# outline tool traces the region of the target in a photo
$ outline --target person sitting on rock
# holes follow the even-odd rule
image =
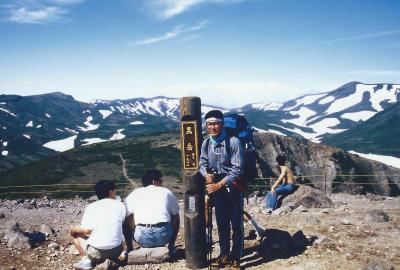
[[[103,262],[108,259],[116,260],[123,250],[122,244],[123,240],[122,235],[122,227],[126,214],[126,210],[123,203],[116,199],[116,187],[114,181],[106,180],[102,180],[95,184],[95,192],[99,200],[92,203],[87,206],[84,212],[80,226],[72,226],[70,229],[70,234],[74,239],[74,244],[82,257],[80,261],[73,266],[77,269],[92,269],[95,265]]]
[[[180,222],[179,215],[179,206],[178,201],[174,194],[168,189],[162,186],[162,176],[161,172],[155,169],[151,169],[146,171],[142,177],[142,181],[143,187],[136,189],[128,195],[125,200],[125,204],[127,211],[127,216],[124,225],[124,235],[126,240],[127,250],[129,252],[133,250],[132,237],[132,233],[136,242],[142,247],[149,248],[165,246],[167,243],[170,254],[175,251],[175,243],[177,236]]]
[[[267,193],[266,200],[266,205],[268,214],[275,210],[278,205],[278,196],[287,196],[295,192],[294,179],[293,174],[291,169],[287,166],[285,164],[286,161],[284,155],[278,155],[276,159],[278,166],[278,170],[280,171],[280,175],[276,182],[275,182],[271,188],[271,191]]]

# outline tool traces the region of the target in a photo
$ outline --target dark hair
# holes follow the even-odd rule
[[[150,170],[146,170],[142,177],[142,183],[145,188],[147,186],[153,184],[153,180],[157,180],[157,181],[161,180],[162,176],[162,174],[159,170],[155,169],[148,169]]]
[[[107,180],[102,180],[98,182],[95,185],[94,189],[97,196],[99,200],[109,197],[110,191],[116,190],[115,181]]]
[[[277,163],[281,166],[285,165],[286,160],[284,155],[278,155],[276,158]]]
[[[212,111],[207,112],[205,116],[205,120],[209,119],[207,118],[215,117],[215,118],[223,120],[223,113],[219,110],[210,110]]]

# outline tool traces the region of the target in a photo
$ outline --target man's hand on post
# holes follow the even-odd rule
[[[210,183],[212,184],[208,184],[207,187],[207,193],[210,194],[211,194],[217,191],[221,188],[221,185],[218,183]]]
[[[215,174],[206,173],[205,177],[206,183],[205,181],[206,185],[214,183],[213,182],[213,181],[215,178],[216,177]]]

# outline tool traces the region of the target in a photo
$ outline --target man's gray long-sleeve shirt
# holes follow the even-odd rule
[[[209,138],[204,140],[201,148],[200,163],[200,172],[204,177],[207,173],[206,168],[211,169],[219,175],[223,175],[226,180],[228,185],[231,186],[232,182],[237,178],[243,174],[243,151],[239,139],[235,137],[231,137],[224,140],[220,143],[214,145]],[[226,140],[229,140],[230,152],[231,153],[227,152],[226,145]],[[208,144],[208,149],[205,148]]]

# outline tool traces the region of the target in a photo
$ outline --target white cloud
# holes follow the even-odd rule
[[[180,25],[173,27],[175,28],[171,31],[167,32],[162,35],[145,39],[143,40],[127,44],[130,46],[134,46],[147,45],[164,41],[179,37],[183,35],[188,35],[191,33],[197,32],[202,30],[207,26],[208,22],[209,21],[202,21],[190,27],[184,27]],[[188,41],[190,40],[185,40]]]
[[[327,44],[340,43],[344,42],[357,41],[369,39],[374,38],[388,36],[396,35],[400,34],[400,30],[388,30],[390,31],[385,31],[374,33],[370,33],[362,35],[356,36],[347,37],[339,38],[333,40],[329,40],[320,42],[322,44]]]
[[[6,4],[1,7],[7,14],[6,20],[12,22],[24,24],[45,24],[58,22],[67,20],[64,16],[65,14],[69,13],[71,6],[81,4],[88,0],[34,0],[28,1],[19,0],[15,1],[7,1],[11,4]]]
[[[40,9],[35,10],[31,10],[25,7],[22,7],[14,10],[10,10],[10,14],[9,21],[20,23],[24,23],[29,24],[35,23],[39,24],[56,21],[60,19],[62,15],[68,12],[58,7],[47,7]]]
[[[167,19],[175,16],[185,12],[194,7],[199,5],[208,3],[215,4],[225,4],[242,2],[247,0],[146,0],[146,4],[149,6],[153,13],[157,14],[161,19]]]

